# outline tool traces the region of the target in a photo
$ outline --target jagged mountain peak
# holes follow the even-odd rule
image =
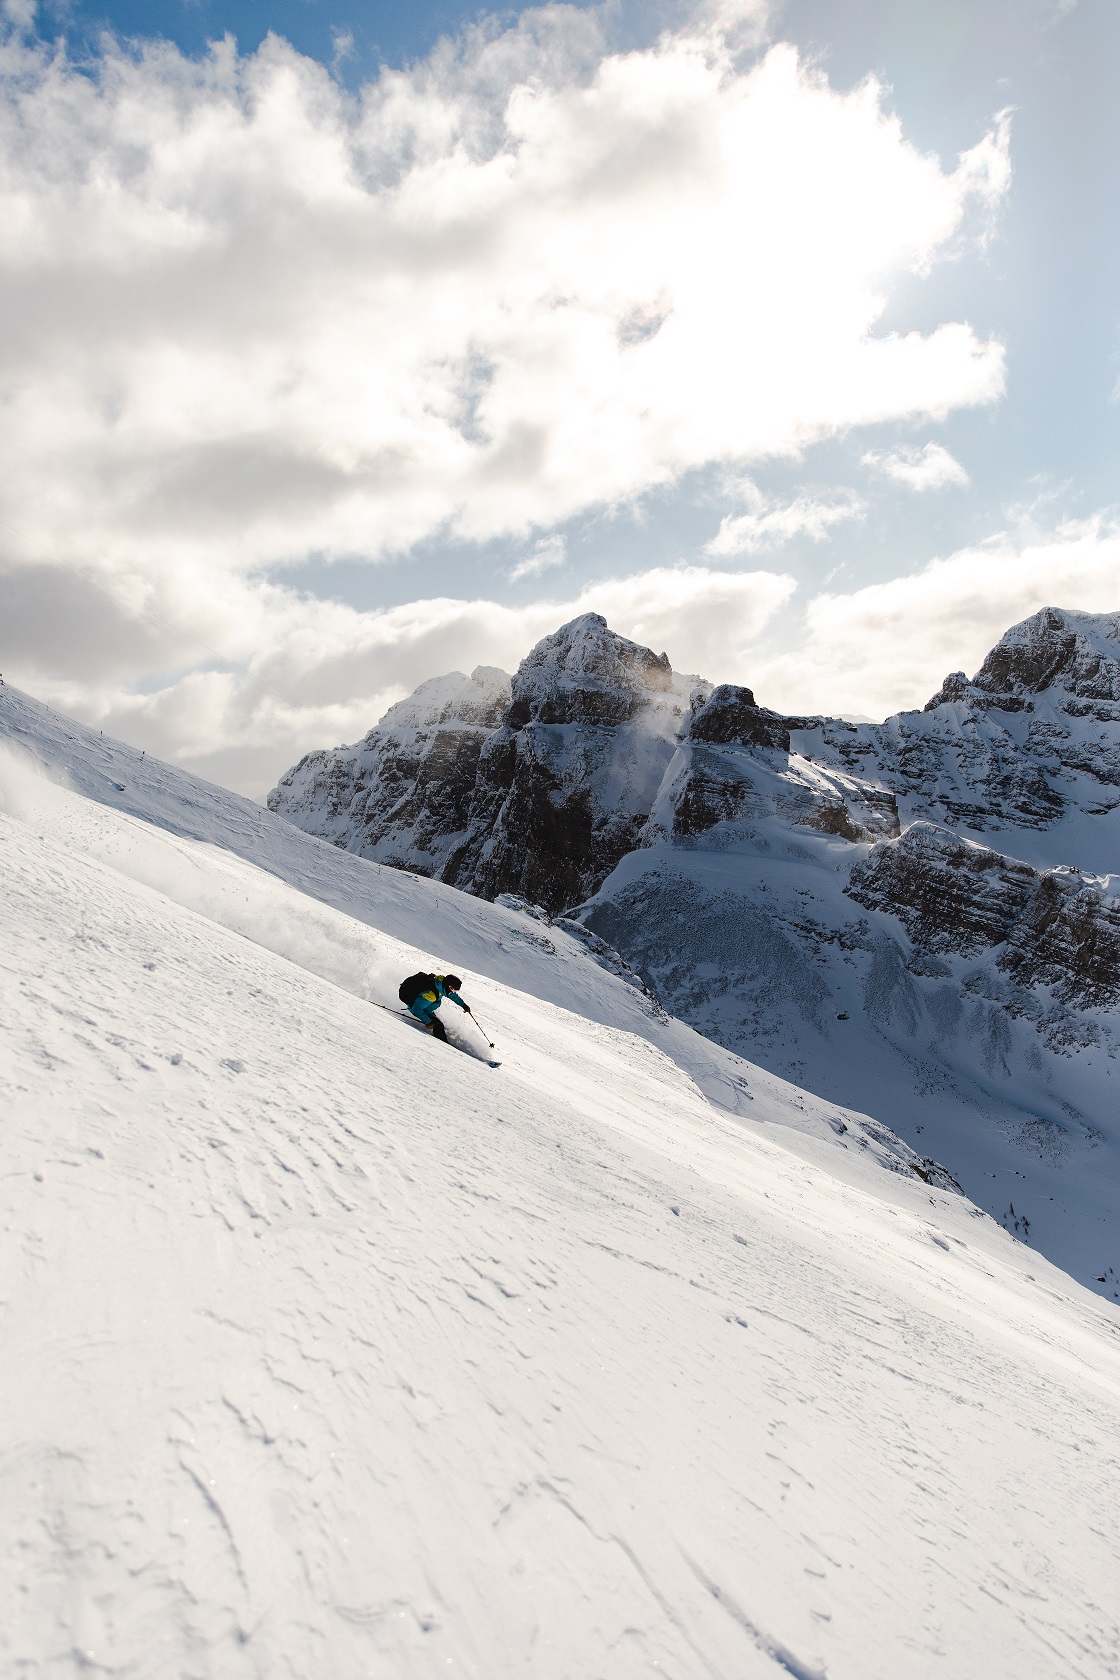
[[[554,911],[587,897],[627,852],[638,845],[666,768],[673,755],[687,715],[693,679],[675,676],[667,657],[613,632],[602,615],[589,612],[569,622],[533,647],[513,678],[511,704],[480,755],[468,834],[448,858],[442,879],[488,898],[509,891]]]
[[[1120,701],[1120,613],[1098,614],[1046,607],[1008,629],[988,654],[970,683],[963,672],[952,673],[924,709],[930,711],[943,704],[964,701],[985,706],[995,702],[1001,709],[1017,710],[1029,703],[1027,697],[1058,687],[1077,700]]]
[[[562,674],[595,674],[609,680],[644,680],[648,686],[664,689],[671,678],[671,667],[666,653],[657,655],[650,649],[612,630],[604,616],[593,611],[578,616],[538,642],[522,662],[518,675],[537,669],[555,669]]]
[[[512,681],[512,706],[506,722],[515,729],[532,720],[547,723],[623,723],[656,696],[672,692],[675,678],[668,658],[612,631],[603,615],[586,612],[538,642],[522,662]]]
[[[427,874],[439,874],[453,845],[466,831],[480,752],[503,718],[510,701],[510,676],[497,667],[478,666],[469,677],[457,671],[424,682],[411,695],[393,705],[356,746],[311,752],[283,776],[267,798],[269,808],[344,848]]]

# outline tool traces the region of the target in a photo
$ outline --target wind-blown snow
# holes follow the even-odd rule
[[[229,797],[80,732],[3,690],[0,716],[41,760],[133,807],[117,811],[6,765],[0,775],[4,1334],[0,1650],[12,1674],[331,1680],[417,1676],[849,1680],[1117,1674],[1120,1326],[1115,1314],[956,1196],[905,1172],[892,1144],[860,1148],[861,1124],[664,1021],[572,939],[525,917],[348,857]],[[505,1061],[499,1071],[436,1045],[371,1004],[424,952],[457,966]],[[707,1100],[739,1079],[742,1116]]]

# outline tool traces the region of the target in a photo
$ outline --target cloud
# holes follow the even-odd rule
[[[345,63],[354,56],[355,44],[353,33],[348,29],[337,26],[331,26],[332,54],[332,70],[336,75]]]
[[[792,576],[769,570],[734,572],[700,566],[658,567],[515,608],[496,600],[432,599],[371,612],[234,577],[200,585],[191,573],[143,596],[139,578],[113,598],[44,567],[22,574],[22,590],[7,593],[6,629],[40,615],[54,638],[38,662],[26,648],[3,666],[7,678],[70,713],[258,797],[308,748],[358,739],[392,702],[429,676],[482,663],[513,669],[534,642],[580,612],[601,611],[615,629],[668,654],[675,668],[719,680],[750,683],[763,703],[789,711],[880,717],[925,702],[952,669],[975,670],[1004,629],[1046,604],[1100,612],[1120,610],[1120,525],[1098,518],[960,551],[903,577],[844,594],[821,592],[807,603],[803,632],[792,651],[771,652],[774,617],[796,593]],[[216,659],[200,670],[198,641],[182,644],[178,627],[185,622],[202,638],[217,620],[240,627],[236,670]],[[167,673],[139,690],[118,675],[154,669]]]
[[[711,556],[733,556],[779,545],[802,535],[815,542],[823,541],[836,523],[864,516],[866,503],[852,491],[844,489],[835,492],[830,500],[803,493],[783,504],[766,497],[752,485],[746,484],[740,488],[754,505],[746,514],[725,516],[716,535],[705,546],[705,553]]]
[[[30,30],[33,26],[38,8],[37,0],[1,0],[0,13],[17,30]]]
[[[480,26],[407,71],[385,70],[353,100],[321,66],[272,36],[247,58],[227,39],[196,63],[162,42],[83,66],[11,37],[0,52],[0,323],[4,516],[65,556],[82,555],[111,571],[143,554],[151,570],[180,558],[245,571],[307,556],[397,553],[440,530],[479,540],[551,527],[582,509],[619,504],[705,464],[796,454],[814,439],[856,425],[990,401],[1002,390],[1003,350],[951,320],[926,333],[876,332],[893,277],[926,270],[957,241],[970,206],[999,196],[1007,149],[998,135],[983,141],[951,172],[907,144],[873,81],[837,94],[785,44],[740,70],[718,22],[666,34],[645,50],[609,52],[594,13],[557,5],[526,11],[512,27]]]
[[[967,470],[941,445],[930,441],[920,448],[901,446],[888,451],[868,451],[861,458],[863,464],[917,492],[940,489],[951,485],[966,486],[970,482]]]
[[[513,567],[509,574],[510,581],[515,582],[540,575],[547,570],[563,565],[567,558],[565,538],[558,533],[539,541],[530,555]]]
[[[1005,629],[1046,605],[1097,612],[1120,610],[1120,525],[1096,518],[1016,540],[1010,536],[933,561],[919,572],[842,595],[821,593],[808,604],[805,639],[796,652],[761,658],[752,665],[752,679],[762,700],[780,708],[882,717],[894,711],[923,706],[950,672],[963,668],[971,675]]]
[[[792,597],[797,585],[791,576],[762,571],[732,573],[685,566],[655,569],[635,577],[601,582],[588,587],[564,614],[565,618],[584,611],[599,611],[615,629],[659,651],[668,651],[675,669],[711,677],[714,672],[743,670],[744,650],[762,633],[776,611]]]

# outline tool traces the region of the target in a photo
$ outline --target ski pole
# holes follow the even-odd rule
[[[490,1041],[487,1034],[478,1022],[473,1010],[468,1010],[468,1014],[480,1032],[491,1049],[495,1048],[494,1042]]]

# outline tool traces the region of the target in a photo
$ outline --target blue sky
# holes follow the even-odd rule
[[[9,42],[7,146],[27,176],[18,200],[38,256],[9,293],[5,380],[23,449],[39,434],[39,494],[6,498],[10,603],[4,667],[27,685],[255,792],[299,749],[359,734],[386,700],[448,665],[514,661],[558,609],[593,607],[710,677],[748,680],[772,703],[866,715],[920,702],[950,666],[975,664],[998,629],[1043,603],[1120,611],[1116,536],[1120,129],[1110,85],[1120,46],[1120,8],[1105,1],[804,0],[719,14],[666,4],[518,13],[427,7],[190,3],[55,6],[7,0],[17,25]],[[473,164],[457,190],[474,192],[536,148],[545,183],[582,133],[562,126],[590,87],[606,134],[634,122],[635,187],[623,198],[581,178],[539,219],[531,192],[474,232],[505,251],[496,269],[464,268],[461,243],[439,246],[370,314],[363,264],[382,272],[387,227],[372,201],[401,171],[416,202],[465,144]],[[584,286],[646,359],[641,416],[597,355],[586,317],[560,349],[550,315],[524,316],[515,345],[503,325],[547,289],[551,250],[563,299]],[[418,405],[424,418],[455,402],[454,449],[474,453],[469,473],[402,396],[422,364],[396,360],[399,344],[443,329],[452,308],[464,322],[446,351],[456,375]],[[726,189],[688,271],[659,233],[688,219],[733,148],[758,149]],[[706,136],[677,99],[701,55],[721,54],[726,123]],[[66,444],[43,404],[59,328],[44,298],[54,298],[75,352],[58,382],[59,415],[94,414]],[[206,113],[283,110],[231,132],[229,155],[189,153]],[[156,38],[197,63],[228,32],[240,54],[223,84],[159,60]],[[508,116],[532,87],[530,128],[503,147],[478,135]],[[357,168],[371,211],[346,209],[346,249],[333,216]],[[111,203],[81,160],[86,146],[116,183]],[[868,76],[881,83],[875,125],[856,109]],[[410,102],[405,132],[386,91],[396,71]],[[408,226],[409,241],[447,210],[433,197]],[[451,50],[439,41],[475,27],[491,44]],[[354,379],[369,407],[337,424]],[[430,313],[412,319],[410,290],[431,285]],[[504,479],[515,437],[539,440]],[[796,85],[777,68],[783,43],[796,51]],[[58,575],[70,578],[71,614],[56,611]],[[295,67],[299,112],[276,93]],[[696,145],[683,186],[672,147]],[[624,246],[649,239],[648,263],[626,262]],[[735,318],[738,262],[749,333]],[[296,49],[280,66],[268,30]],[[72,162],[36,162],[36,145]],[[91,647],[90,614],[108,617]]]

